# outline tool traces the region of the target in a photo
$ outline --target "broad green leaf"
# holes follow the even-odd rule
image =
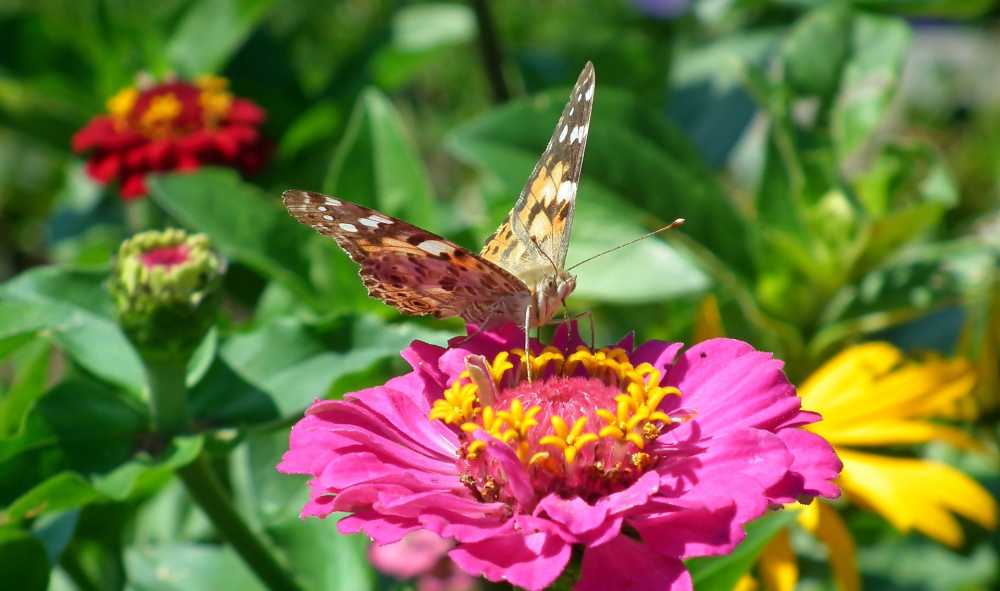
[[[50,571],[50,565],[44,545],[36,538],[30,534],[18,529],[6,527],[0,529],[0,578],[5,584],[20,591],[45,591],[48,587]]]
[[[308,301],[315,302],[315,294],[308,282],[309,266],[304,250],[313,238],[313,232],[290,217],[279,204],[279,195],[267,196],[255,187],[242,181],[234,171],[215,169],[191,174],[156,177],[150,181],[151,192],[158,204],[189,229],[207,234],[222,253],[282,282]]]
[[[215,591],[219,589],[239,589],[243,591],[265,591],[265,587],[231,549],[209,544],[166,544],[153,546],[131,546],[125,552],[125,564],[130,587],[136,591]]]
[[[26,416],[36,402],[45,392],[51,354],[51,344],[42,340],[38,340],[31,344],[21,356],[23,365],[19,367],[14,381],[10,389],[0,397],[0,439],[13,436],[22,431]]]
[[[335,591],[361,591],[376,588],[378,579],[368,559],[368,542],[363,535],[342,535],[337,531],[335,518],[322,519],[293,520],[268,528],[268,533],[287,555],[290,565],[302,580],[306,582],[308,588]]]
[[[847,54],[850,37],[850,13],[841,3],[831,3],[812,10],[797,22],[785,38],[781,51],[784,65],[785,80],[794,91],[800,94],[815,95],[825,99],[836,90],[844,60]]]
[[[956,242],[931,244],[911,252],[867,274],[855,283],[844,286],[829,303],[821,320],[821,328],[810,344],[811,354],[817,359],[832,346],[843,340],[884,329],[944,307],[958,304],[966,297],[972,297],[986,288],[986,284],[993,276],[993,269],[1000,260],[1000,254],[975,243]]]
[[[338,381],[367,370],[379,361],[394,358],[415,338],[443,342],[445,335],[441,333],[416,331],[411,324],[387,325],[366,315],[350,322],[345,330],[348,336],[341,349],[333,352],[321,335],[292,319],[279,320],[265,325],[251,332],[231,337],[222,348],[222,357],[244,379],[269,394],[283,416],[300,413],[314,398],[325,396]]]
[[[422,227],[428,227],[436,220],[433,193],[425,168],[400,116],[388,98],[375,89],[368,89],[361,94],[342,140],[336,151],[323,187],[325,192],[367,205]]]
[[[14,521],[36,516],[40,514],[74,509],[95,502],[120,501],[150,492],[164,483],[175,470],[193,461],[202,450],[202,440],[200,436],[176,438],[160,457],[154,458],[142,454],[103,474],[86,475],[73,471],[61,472],[41,482],[19,497],[0,514],[0,519]],[[65,443],[81,445],[85,444],[96,445],[92,438],[85,443],[81,440],[72,440]]]
[[[422,51],[445,45],[452,45],[471,41],[475,39],[477,34],[475,16],[471,8],[462,4],[430,3],[402,7],[395,13],[393,21],[393,42],[396,47],[405,51]]]
[[[768,515],[748,524],[745,528],[747,535],[746,539],[738,545],[732,553],[719,557],[689,559],[686,564],[692,576],[694,588],[700,591],[731,591],[742,576],[748,572],[770,540],[782,530],[794,521],[797,512],[791,511],[782,511]]]
[[[32,526],[34,536],[40,540],[45,547],[50,563],[57,564],[63,552],[72,539],[77,530],[80,514],[80,510],[74,509],[38,519]]]
[[[841,81],[840,90],[833,109],[831,126],[837,153],[841,160],[857,158],[860,150],[866,146],[881,123],[898,87],[906,52],[910,43],[910,31],[906,23],[899,19],[868,14],[859,14],[855,17],[850,42],[850,48]]]
[[[225,64],[271,7],[273,0],[214,0],[206,2],[193,2],[183,17],[169,42],[166,50],[170,64],[182,74],[189,77],[216,72]]]
[[[25,315],[14,324],[17,330],[44,325],[45,329],[70,357],[84,368],[107,382],[121,386],[139,396],[146,381],[139,357],[113,319],[113,305],[105,287],[107,276],[104,272],[78,271],[54,267],[40,267],[24,273],[0,286],[0,293],[8,302],[0,305],[0,314],[20,312]]]

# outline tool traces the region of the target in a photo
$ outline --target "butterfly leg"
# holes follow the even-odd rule
[[[594,350],[595,346],[596,330],[592,311],[588,310],[571,316],[568,312],[565,312],[564,317],[560,320],[550,322],[549,324],[561,324],[578,320],[585,317],[589,320],[590,330],[590,348]]]
[[[524,331],[525,339],[524,345],[525,357],[525,361],[527,368],[527,379],[530,384],[532,380],[532,370],[530,344],[530,321],[532,317],[532,305],[530,301],[525,307]]]

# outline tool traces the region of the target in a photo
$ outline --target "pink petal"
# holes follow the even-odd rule
[[[679,560],[654,554],[642,544],[624,536],[619,536],[610,542],[597,547],[588,548],[584,553],[580,578],[573,591],[603,591],[612,589],[618,591],[691,591],[692,582],[689,574]]]
[[[801,407],[794,389],[781,370],[783,363],[772,358],[771,354],[754,350],[749,344],[734,339],[709,339],[684,352],[671,369],[666,380],[667,384],[678,387],[682,393],[681,406],[697,412],[697,419],[706,434],[713,434],[740,427],[755,427],[773,430],[796,417]]]
[[[777,498],[776,502],[787,502],[787,495],[794,495],[794,498],[822,496],[835,499],[841,492],[834,482],[843,466],[832,447],[825,439],[813,433],[795,428],[779,430],[776,434],[784,443],[794,458],[789,472],[802,478],[798,490],[790,490],[786,487],[781,488],[775,486],[767,492]]]
[[[558,536],[544,532],[538,532],[527,535],[513,534],[500,536],[477,543],[463,544],[452,550],[449,555],[462,569],[474,576],[483,576],[494,582],[507,581],[514,585],[533,591],[544,589],[562,573],[571,556],[571,546]]]

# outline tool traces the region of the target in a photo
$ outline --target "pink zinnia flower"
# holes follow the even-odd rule
[[[567,566],[574,548],[581,550],[582,562],[575,589],[689,589],[692,583],[681,561],[691,557],[729,553],[744,537],[743,525],[775,506],[820,495],[834,498],[840,463],[829,444],[801,427],[820,418],[801,409],[794,388],[781,371],[782,363],[738,340],[712,339],[682,352],[682,344],[652,341],[633,348],[631,336],[611,348],[591,351],[574,332],[559,329],[550,348],[534,344],[529,381],[519,328],[509,328],[453,341],[447,349],[416,341],[402,353],[414,371],[377,387],[347,395],[343,401],[316,401],[291,431],[290,446],[278,470],[310,476],[311,498],[301,515],[325,517],[333,512],[350,512],[338,524],[341,533],[363,532],[382,545],[424,528],[456,543],[448,555],[468,573],[534,590],[553,584]]]
[[[250,175],[263,166],[269,157],[270,145],[260,132],[265,116],[264,111],[251,101],[233,96],[228,90],[228,82],[222,78],[204,75],[192,83],[187,81],[147,82],[138,87],[127,87],[107,101],[108,113],[95,117],[72,138],[73,151],[89,155],[86,170],[90,177],[102,184],[118,181],[121,195],[126,201],[147,195],[145,178],[148,173],[167,171],[193,171],[205,165],[229,166]]]

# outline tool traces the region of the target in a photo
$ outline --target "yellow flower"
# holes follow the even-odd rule
[[[803,408],[821,413],[823,420],[807,428],[827,439],[835,447],[844,466],[838,482],[847,501],[876,512],[901,532],[917,531],[955,548],[964,541],[955,513],[991,529],[997,526],[997,504],[988,492],[976,482],[951,466],[929,460],[892,457],[856,449],[942,441],[968,450],[979,447],[976,441],[960,430],[926,420],[951,415],[957,401],[969,394],[975,383],[974,369],[964,360],[930,357],[917,361],[907,360],[899,350],[886,343],[869,343],[848,348],[814,372],[799,389]],[[852,591],[860,588],[853,538],[836,510],[823,502],[800,508],[799,523],[827,546],[834,578],[841,590]],[[788,545],[787,532],[781,533],[761,556],[757,566],[763,588],[781,591],[792,590],[798,577],[794,557]]]

